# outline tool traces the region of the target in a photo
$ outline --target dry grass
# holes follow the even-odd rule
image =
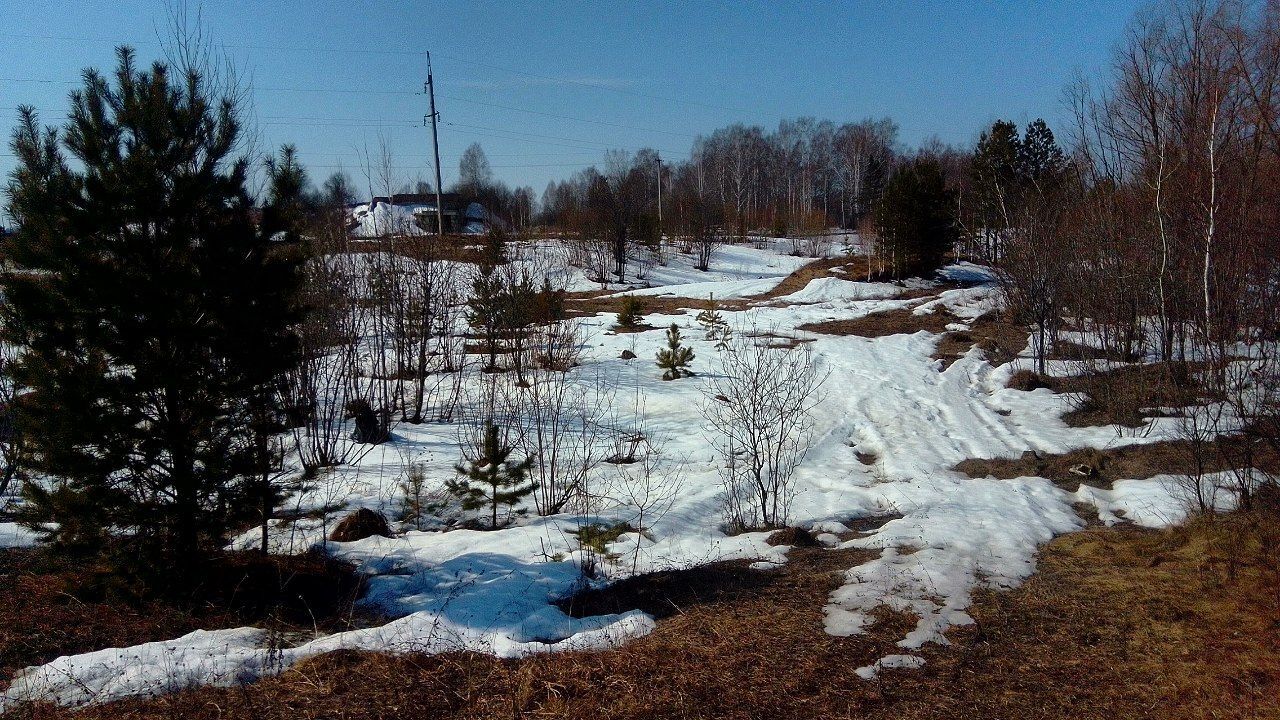
[[[968,330],[947,332],[939,342],[933,357],[942,361],[942,369],[946,369],[957,359],[963,356],[975,345],[982,349],[987,360],[994,367],[1013,361],[1027,345],[1028,333],[1025,328],[1009,322],[996,312],[987,312],[973,321]]]
[[[830,277],[857,282],[866,280],[868,259],[861,256],[836,255],[811,261],[791,273],[769,291],[745,298],[717,300],[718,309],[730,311],[746,310],[755,304],[766,302],[781,303],[777,299],[804,289],[812,281],[819,278]],[[593,315],[600,313],[617,313],[622,309],[623,297],[605,297],[624,291],[620,289],[566,293],[566,312],[571,316]],[[665,296],[644,296],[645,312],[675,315],[710,308],[710,302],[705,299]],[[915,300],[935,297],[942,290],[961,287],[958,283],[942,282],[928,288],[905,288],[895,297],[907,300]],[[887,281],[873,274],[873,281],[882,282]]]
[[[771,300],[803,290],[813,280],[825,277],[834,277],[846,280],[856,281],[866,278],[867,262],[865,257],[839,254],[833,257],[817,259],[804,265],[791,273],[771,290],[755,297],[754,301],[764,301]],[[844,272],[832,272],[839,267]]]
[[[35,550],[9,549],[0,552],[0,685],[4,684],[14,671],[30,665],[43,663],[63,655],[171,638],[202,627],[233,626],[239,624],[233,613],[192,614],[154,602],[127,601],[111,589],[105,569],[89,564],[74,564],[49,558]]]
[[[939,308],[929,313],[915,314],[910,307],[874,313],[854,319],[842,319],[799,325],[796,329],[830,335],[876,338],[899,334],[910,334],[923,331],[937,334],[944,332],[947,325],[959,321],[956,317],[944,309]]]
[[[865,276],[865,259],[840,255],[833,257],[813,260],[790,274],[770,291],[754,296],[738,299],[721,299],[716,301],[718,309],[730,311],[745,310],[753,303],[771,300],[803,289],[810,281],[822,277],[836,277],[855,281]],[[566,293],[567,311],[571,316],[592,315],[599,313],[616,313],[621,310],[624,297],[604,297],[625,291],[620,289]],[[644,312],[672,315],[685,314],[690,310],[697,311],[710,308],[710,300],[675,296],[643,296]],[[848,274],[833,273],[832,269],[848,267]]]
[[[1069,377],[1042,376],[1027,370],[1020,371],[1011,377],[1009,387],[1022,390],[1049,388],[1055,393],[1076,395],[1076,408],[1062,417],[1069,426],[1078,427],[1116,425],[1135,428],[1144,426],[1153,409],[1175,410],[1202,403],[1210,399],[1186,368],[1173,371],[1161,364],[1141,364],[1126,366],[1103,372],[1095,372]]]
[[[254,622],[285,630],[346,629],[360,585],[349,565],[312,555],[265,558],[255,553],[229,553],[212,561],[203,569],[201,586],[192,589],[185,600],[157,598],[113,573],[110,567],[90,560],[62,558],[40,550],[10,549],[0,551],[0,688],[17,669],[47,662],[59,656],[173,638],[197,629],[231,628]]]
[[[475,264],[480,264],[485,257],[484,238],[474,236],[446,235],[442,238],[431,236],[410,236],[391,238],[376,238],[356,240],[348,244],[347,251],[353,253],[394,252],[411,258],[420,259],[428,256],[436,260]]]
[[[476,718],[869,718],[913,720],[927,718],[1271,718],[1280,716],[1280,633],[1274,515],[1234,516],[1164,532],[1098,527],[1057,539],[1043,549],[1038,573],[1015,592],[979,592],[971,612],[976,624],[951,631],[951,647],[929,646],[921,671],[887,671],[873,684],[854,677],[853,669],[897,648],[892,641],[913,627],[913,618],[888,612],[869,636],[835,639],[821,630],[822,606],[844,569],[867,558],[856,552],[797,549],[783,569],[759,573],[738,562],[638,579],[581,599],[577,609],[595,612],[641,607],[663,618],[655,632],[618,650],[556,654],[509,662],[472,654],[398,657],[354,652],[333,653],[305,662],[281,676],[242,689],[211,688],[87,709],[82,718],[364,718],[389,717]],[[34,718],[67,716],[59,709],[29,708],[23,713]]]
[[[1116,479],[1143,479],[1163,474],[1183,475],[1218,472],[1241,467],[1241,460],[1247,457],[1253,466],[1271,474],[1280,473],[1280,457],[1270,445],[1257,439],[1239,435],[1225,435],[1200,450],[1184,440],[1162,441],[1106,449],[1086,448],[1058,454],[1041,454],[1028,451],[1018,458],[966,459],[952,469],[975,478],[989,476],[1004,479],[1029,476],[1045,477],[1064,489],[1075,492],[1081,483],[1109,489]]]

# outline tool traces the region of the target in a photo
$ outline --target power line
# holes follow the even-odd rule
[[[562,141],[568,143],[578,143],[578,149],[599,149],[603,150],[616,149],[618,146],[589,140],[585,140],[558,136],[529,133],[522,131],[514,131],[498,128],[446,121],[444,124],[451,126],[483,131],[505,133],[515,135],[525,135],[531,138],[543,138],[553,141]],[[654,148],[660,151],[672,154],[679,154],[679,152],[666,149]],[[519,140],[523,138],[503,138]],[[571,144],[565,147],[573,147]],[[556,144],[550,142],[546,144]]]
[[[608,127],[661,134],[692,139],[698,136],[693,134],[579,117],[530,109],[521,107],[448,95],[438,95],[442,98],[474,105],[508,110],[546,117]],[[343,94],[392,95],[406,96],[421,95],[416,91],[378,90],[372,89],[266,86],[249,85],[251,89],[269,92],[328,93]],[[0,78],[0,81],[25,82],[53,84],[77,84],[81,81],[42,79]],[[307,118],[318,120],[335,121],[339,119],[325,118]]]
[[[456,56],[441,53],[440,56],[459,62],[485,68],[534,78],[559,84],[568,84],[625,94],[663,102],[680,103],[699,106],[712,109],[723,110],[740,113],[751,113],[749,110],[678,98],[660,96],[602,84],[565,78],[560,78],[479,62]]]
[[[553,118],[618,128],[657,133],[688,138],[694,138],[698,136],[691,134],[636,126],[582,118],[540,111],[500,104],[447,95],[439,95],[439,97],[456,101],[487,107],[505,109]]]
[[[541,80],[557,84],[572,85],[664,102],[697,106],[712,109],[749,114],[750,110],[687,99],[657,95],[615,86],[570,78],[549,76],[518,69],[481,62],[450,54],[436,53],[440,57],[478,67]],[[380,50],[328,47],[310,47],[230,43],[211,43],[216,47],[227,49],[243,49],[265,51],[345,54],[422,57],[423,53],[414,51]],[[159,41],[123,42],[101,38],[91,38],[68,36],[0,33],[0,37],[34,39],[73,42],[93,42],[114,44],[164,46]]]

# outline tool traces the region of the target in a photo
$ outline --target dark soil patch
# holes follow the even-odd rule
[[[638,333],[661,329],[655,326],[645,323],[641,323],[636,325],[628,327],[614,324],[609,330],[616,334],[623,334]]]
[[[899,513],[889,513],[889,514],[870,516],[855,518],[845,522],[844,525],[849,528],[850,532],[856,534],[866,534],[878,530],[890,521],[900,519],[905,516]]]
[[[229,553],[209,564],[204,583],[194,592],[194,602],[199,606],[226,609],[236,613],[244,622],[280,624],[305,630],[323,629],[334,631],[351,627],[353,606],[363,589],[362,579],[349,564],[315,553],[296,556],[264,556],[255,552]]]
[[[566,301],[566,314],[571,317],[592,316],[599,314],[615,315],[622,311],[624,302],[631,296],[622,296],[606,297],[602,296],[626,291],[622,289],[603,292],[567,293],[565,297]],[[709,300],[674,296],[643,296],[643,314],[684,315],[690,309],[698,310],[709,309],[711,304]],[[727,301],[717,300],[716,303],[721,310],[741,308],[741,301]],[[615,325],[614,330],[620,329]],[[642,329],[649,329],[648,325]]]
[[[797,326],[798,330],[813,332],[830,335],[876,338],[899,334],[912,334],[918,332],[943,333],[947,325],[959,321],[956,317],[944,309],[938,309],[931,313],[915,314],[911,308],[905,308],[873,313],[859,318],[831,320],[817,323],[809,323]]]
[[[817,547],[821,545],[809,531],[803,528],[795,527],[788,527],[774,532],[766,538],[766,544],[773,546],[812,547]]]
[[[329,539],[336,542],[351,542],[360,540],[373,536],[391,537],[391,533],[386,520],[382,514],[367,508],[361,508],[344,517],[339,521],[330,534]]]
[[[565,612],[575,617],[617,613],[640,609],[660,619],[688,612],[702,605],[729,604],[761,597],[777,581],[777,572],[752,570],[750,560],[714,563],[686,570],[660,572],[626,579],[602,589],[580,593],[559,604]]]
[[[810,343],[815,340],[811,338],[804,339],[793,336],[767,332],[750,333],[750,337],[757,340],[757,343],[769,348],[786,349],[794,349],[803,344]]]

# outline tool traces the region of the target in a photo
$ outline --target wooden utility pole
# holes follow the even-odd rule
[[[657,204],[658,226],[658,238],[659,248],[661,248],[663,235],[662,202],[662,164],[660,154],[657,154]]]
[[[438,238],[443,238],[442,203],[441,186],[442,182],[437,127],[439,115],[435,107],[433,75],[430,54],[428,50],[427,54],[428,74],[425,89],[429,96],[430,110],[429,118],[431,123],[435,168],[435,188],[436,202],[437,234]]]

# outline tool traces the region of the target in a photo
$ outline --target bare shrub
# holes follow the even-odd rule
[[[719,371],[710,374],[704,388],[703,415],[709,424],[710,440],[721,458],[726,520],[731,528],[739,530],[758,526],[775,527],[785,526],[793,493],[792,474],[805,455],[813,424],[810,413],[817,401],[817,390],[826,378],[808,345],[788,349],[760,344],[753,336],[771,334],[754,328],[749,331],[735,333],[725,352],[719,354]]]
[[[537,486],[532,496],[539,515],[556,514],[571,506],[581,510],[589,493],[587,485],[591,473],[603,460],[606,454],[607,414],[613,398],[613,388],[602,375],[581,376],[549,367],[538,367],[529,372],[527,385],[518,392],[519,411],[515,416],[517,441],[523,453],[535,459],[530,475]]]

